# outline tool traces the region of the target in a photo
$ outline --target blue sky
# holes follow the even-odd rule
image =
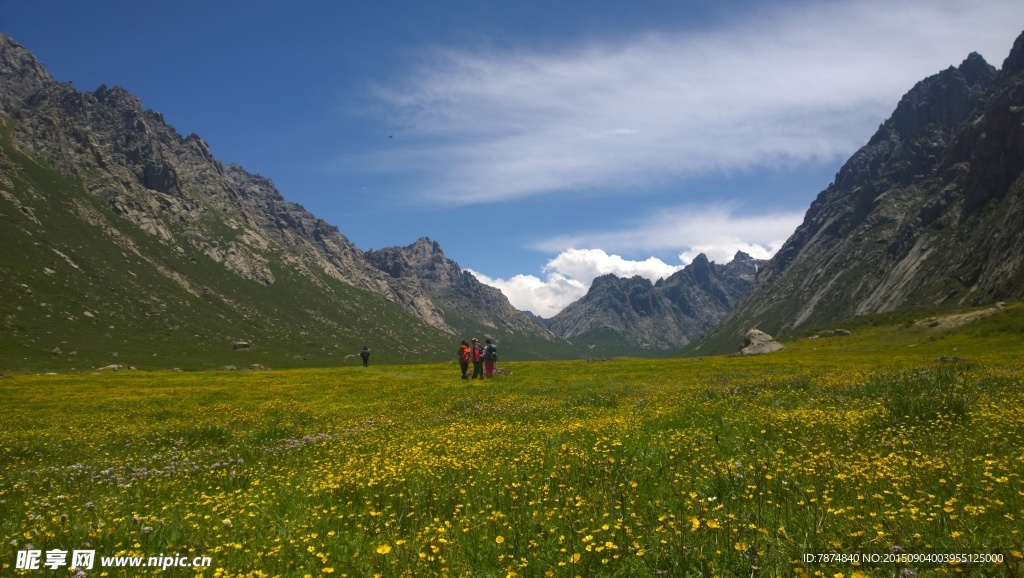
[[[423,235],[439,241],[448,256],[507,294],[514,305],[548,317],[584,293],[595,275],[667,276],[701,252],[724,263],[738,250],[768,258],[791,233],[816,195],[829,184],[844,161],[871,136],[915,82],[961,61],[974,50],[998,68],[1024,25],[1024,5],[1018,0],[665,1],[465,2],[244,1],[104,2],[0,0],[0,29],[33,52],[57,80],[88,91],[102,84],[124,86],[181,133],[201,135],[219,159],[273,179],[281,194],[341,229],[361,250],[409,244]]]

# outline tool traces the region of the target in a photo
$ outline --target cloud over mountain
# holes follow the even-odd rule
[[[803,213],[773,213],[758,215],[737,215],[734,205],[715,205],[708,207],[683,206],[662,210],[624,228],[610,231],[582,231],[545,240],[537,244],[535,248],[557,254],[544,265],[540,276],[521,274],[505,279],[491,278],[477,271],[472,272],[481,282],[501,289],[515,307],[546,317],[553,316],[570,303],[585,295],[593,280],[601,275],[612,274],[621,277],[641,276],[652,281],[670,276],[703,252],[711,261],[723,264],[729,262],[739,250],[759,259],[770,258],[801,221]],[[669,264],[654,256],[641,260],[625,258],[621,254],[666,250],[679,251],[679,264]]]

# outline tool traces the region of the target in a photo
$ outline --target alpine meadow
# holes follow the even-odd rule
[[[944,59],[970,43],[989,49],[1024,16],[1018,0],[737,3],[504,3],[290,4],[270,2],[64,3],[60,8],[0,0],[0,328],[0,576],[271,578],[662,578],[1024,576],[1024,32],[998,67],[970,48],[952,65]],[[128,76],[133,85],[81,90],[59,81],[9,33],[23,35],[59,70]],[[271,179],[214,157],[213,148],[283,172],[288,201]],[[182,126],[209,126],[212,139],[182,134],[136,93],[160,106]],[[815,196],[795,192],[820,174],[836,177]],[[395,233],[410,244],[360,248]],[[549,259],[530,274],[523,262]]]
[[[874,317],[848,336],[799,339],[772,356],[504,363],[508,373],[482,383],[457,380],[455,363],[238,372],[140,372],[10,377],[0,382],[3,398],[0,536],[8,549],[3,571],[11,570],[14,550],[88,548],[114,556],[209,556],[213,567],[189,570],[203,576],[849,576],[1016,575],[1024,561],[1024,479],[1024,368],[1020,360],[1024,306],[1013,305],[955,329]],[[106,568],[97,575],[117,575],[124,570]]]

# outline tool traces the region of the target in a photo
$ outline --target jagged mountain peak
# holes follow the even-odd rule
[[[607,273],[594,278],[591,284],[590,291],[601,290],[607,287],[619,287],[627,285],[652,285],[651,281],[646,278],[639,275],[635,275],[628,277],[620,277],[612,273]]]
[[[109,87],[102,83],[96,90],[90,93],[99,102],[116,106],[142,113],[144,110],[140,99],[121,86],[116,86]]]
[[[972,53],[957,67],[951,66],[919,82],[902,97],[892,115],[872,138],[868,145],[875,144],[895,136],[904,140],[930,136],[930,132],[954,127],[965,120],[994,81],[998,71],[986,62],[978,53]]]
[[[1009,54],[1003,63],[1000,75],[1011,76],[1024,71],[1024,33],[1022,33],[1015,41]]]
[[[34,55],[10,37],[0,33],[0,77],[8,77],[17,78],[19,83],[33,85],[39,82],[54,83],[53,79],[44,66],[38,62]]]
[[[989,84],[994,79],[998,72],[996,68],[987,62],[983,56],[976,52],[972,52],[961,63],[956,69],[965,79],[969,85]]]
[[[607,273],[598,276],[594,278],[592,284],[601,284],[607,282],[614,282],[621,278],[613,273]]]
[[[426,237],[421,237],[411,244],[403,247],[395,246],[366,252],[365,256],[373,265],[395,278],[415,276],[429,284],[447,286],[462,283],[463,272],[460,266],[454,261],[446,257],[439,243]]]
[[[438,242],[431,239],[428,237],[424,236],[419,238],[411,244],[405,247],[407,249],[415,252],[417,251],[443,254],[442,248]]]
[[[432,262],[436,263],[449,262],[444,253],[439,243],[427,237],[421,237],[412,244],[405,248],[406,253],[414,262]],[[450,261],[456,270],[460,270],[458,266],[454,261]]]
[[[690,264],[694,269],[701,270],[707,270],[715,266],[703,252],[694,257]]]

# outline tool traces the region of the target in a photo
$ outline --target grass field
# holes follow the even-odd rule
[[[98,561],[88,576],[155,574],[156,569],[99,568],[99,556],[209,556],[212,568],[166,570],[168,575],[251,576],[837,576],[1020,575],[1024,561],[1024,373],[1020,306],[954,329],[911,324],[863,324],[850,336],[801,340],[765,357],[507,363],[510,373],[486,382],[461,381],[454,363],[255,372],[136,372],[0,378],[0,575],[72,575],[67,570],[16,570],[18,551],[95,550]],[[950,554],[976,555],[987,561],[948,561]]]

